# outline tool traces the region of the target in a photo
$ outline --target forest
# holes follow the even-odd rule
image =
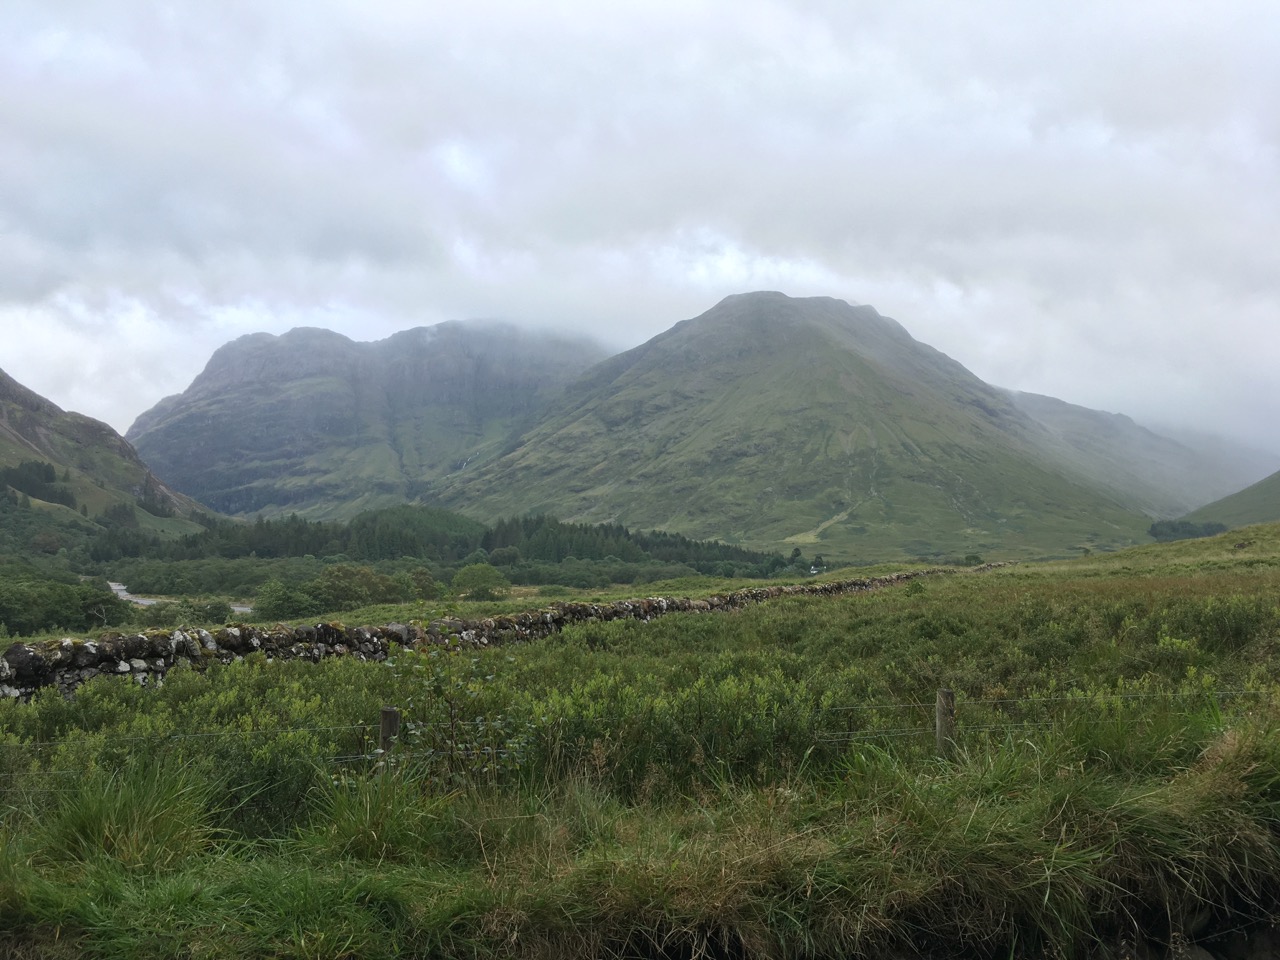
[[[696,575],[741,579],[803,574],[823,561],[793,550],[789,557],[663,532],[632,531],[618,524],[569,524],[545,515],[501,519],[489,526],[447,510],[408,505],[367,512],[347,522],[317,522],[294,515],[243,522],[198,513],[192,517],[201,530],[181,536],[165,536],[140,520],[163,513],[146,494],[135,503],[116,503],[94,516],[55,513],[33,506],[30,498],[56,492],[57,476],[51,464],[26,463],[5,473],[10,481],[0,499],[0,561],[8,564],[0,605],[0,630],[13,637],[55,630],[81,631],[131,622],[153,627],[179,622],[219,622],[231,615],[231,600],[251,606],[267,619],[314,616],[379,604],[439,599],[463,593],[477,599],[502,595],[513,586],[539,587],[549,596],[559,588],[593,589],[615,584],[641,584]],[[170,598],[145,611],[117,602],[106,581],[126,583],[132,593]]]

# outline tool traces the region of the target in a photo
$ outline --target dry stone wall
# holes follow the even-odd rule
[[[669,613],[730,611],[783,596],[834,596],[890,586],[922,576],[950,571],[930,570],[876,577],[797,585],[755,587],[700,599],[653,597],[605,603],[561,602],[539,610],[479,619],[441,618],[424,623],[390,624],[378,627],[349,626],[334,622],[295,627],[284,625],[261,627],[237,624],[210,631],[202,629],[154,630],[131,635],[107,635],[97,640],[75,639],[11,645],[0,657],[0,697],[27,699],[44,687],[54,686],[69,697],[80,684],[102,675],[123,677],[143,685],[160,683],[168,670],[182,661],[200,670],[212,662],[229,663],[258,652],[270,659],[299,659],[317,662],[332,655],[377,661],[386,659],[394,643],[406,647],[442,645],[452,648],[472,648],[542,639],[572,624],[629,619],[646,621]]]

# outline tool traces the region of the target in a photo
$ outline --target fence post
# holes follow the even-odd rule
[[[955,754],[956,716],[956,704],[954,691],[949,689],[939,689],[937,693],[935,717],[936,747],[939,756],[947,760],[953,759]]]
[[[399,710],[394,707],[382,707],[380,715],[380,729],[379,742],[381,751],[385,753],[390,751],[394,740],[398,735],[400,729],[401,717]]]

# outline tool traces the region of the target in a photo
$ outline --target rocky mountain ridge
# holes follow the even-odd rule
[[[299,327],[281,336],[253,333],[221,347],[186,392],[163,400],[136,420],[127,435],[157,472],[220,512],[235,514],[298,512],[317,519],[352,515],[362,510],[404,502],[420,495],[426,483],[480,456],[491,455],[524,427],[567,382],[605,355],[603,350],[587,341],[527,332],[503,323],[451,323],[403,331],[379,342],[357,342],[326,330]]]
[[[540,510],[573,521],[616,522],[771,548],[799,545],[852,558],[1058,552],[1110,547],[1140,540],[1152,518],[1174,516],[1248,482],[1227,466],[1118,416],[992,387],[869,306],[764,292],[735,296],[612,358],[597,347],[493,325],[452,322],[361,345],[328,331],[301,328],[279,337],[258,333],[223,346],[186,392],[163,401],[136,421],[128,435],[160,475],[221,511],[337,518],[404,500],[442,504],[485,520]]]

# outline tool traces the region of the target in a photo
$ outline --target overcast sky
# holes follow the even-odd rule
[[[125,428],[161,397],[185,388],[220,344],[245,333],[322,325],[362,340],[448,319],[490,317],[587,332],[616,347],[632,346],[734,293],[765,288],[871,304],[990,382],[1135,416],[1222,431],[1280,451],[1280,5],[1271,0],[1046,3],[656,0],[637,2],[144,2],[5,0],[0,66],[0,368],[59,404]]]

